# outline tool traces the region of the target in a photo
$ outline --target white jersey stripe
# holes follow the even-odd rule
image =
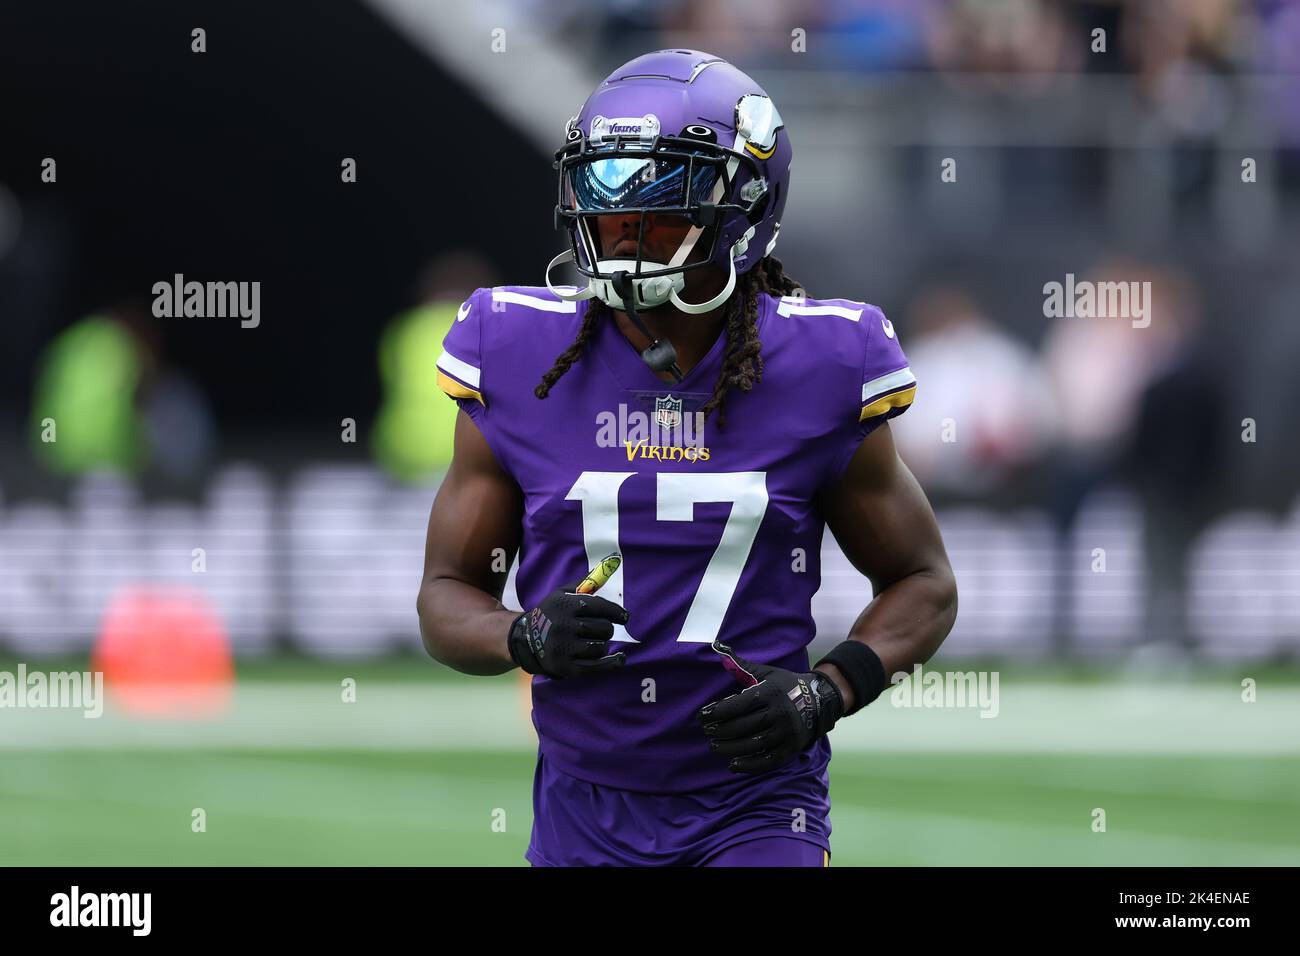
[[[480,370],[473,366],[453,356],[448,351],[444,350],[437,361],[436,367],[477,390],[480,386]]]
[[[906,386],[915,385],[916,379],[908,366],[898,370],[864,383],[862,390],[862,402],[867,403],[871,399],[884,393]]]

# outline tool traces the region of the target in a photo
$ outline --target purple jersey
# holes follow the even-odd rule
[[[626,668],[567,681],[533,677],[533,716],[542,752],[555,769],[594,784],[648,792],[687,792],[735,780],[724,760],[711,752],[694,716],[701,706],[740,690],[710,645],[716,637],[750,660],[802,672],[810,667],[806,648],[815,635],[810,602],[820,583],[820,548],[825,524],[815,495],[840,475],[864,436],[909,405],[916,386],[892,326],[877,307],[849,300],[760,297],[758,332],[762,342],[763,378],[751,392],[728,391],[725,428],[713,413],[701,426],[698,410],[712,394],[728,342],[725,332],[679,385],[660,380],[607,315],[599,321],[585,351],[542,401],[533,391],[556,357],[574,341],[588,304],[562,301],[543,287],[480,288],[461,306],[438,363],[440,383],[476,423],[501,466],[518,484],[524,495],[523,537],[515,590],[526,608],[557,587],[574,587],[598,560],[617,549],[624,562],[599,594],[629,609],[629,624],[615,627],[613,650],[626,650]],[[830,756],[824,737],[783,771],[816,772]]]

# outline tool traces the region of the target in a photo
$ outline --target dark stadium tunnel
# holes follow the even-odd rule
[[[39,4],[11,4],[0,15],[0,88],[6,92],[5,149],[0,151],[0,181],[19,198],[27,249],[21,262],[0,265],[0,305],[10,326],[0,363],[0,405],[26,408],[39,344],[90,311],[126,301],[150,302],[152,285],[179,273],[198,281],[261,281],[261,327],[243,330],[236,319],[159,319],[163,348],[170,361],[196,376],[220,421],[245,429],[307,424],[335,442],[340,417],[368,421],[378,403],[377,338],[384,323],[415,301],[418,273],[433,256],[456,249],[483,250],[516,281],[533,281],[556,241],[551,222],[554,187],[550,163],[480,100],[358,1],[330,0],[303,8],[238,0],[177,5],[155,0],[132,4],[130,18],[114,7],[83,0],[57,0]],[[475,183],[509,183],[509,193],[468,191],[469,170]],[[41,183],[41,162],[47,156],[57,159],[57,184]],[[357,159],[357,183],[340,182],[343,158]],[[207,53],[191,53],[191,30],[206,29]],[[499,222],[510,213],[509,242],[503,241]]]

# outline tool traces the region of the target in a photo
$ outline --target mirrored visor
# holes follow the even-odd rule
[[[585,160],[569,166],[565,174],[562,201],[564,209],[582,211],[605,211],[644,207],[648,208],[685,207],[710,202],[719,171],[717,165],[697,159],[692,165],[688,160],[674,157],[622,155]]]

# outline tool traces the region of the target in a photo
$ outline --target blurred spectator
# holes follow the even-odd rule
[[[1244,459],[1236,470],[1270,507],[1280,510],[1289,506],[1300,492],[1300,447],[1294,439],[1300,432],[1300,377],[1294,373],[1300,358],[1300,324],[1295,321],[1296,302],[1300,302],[1300,273],[1293,273],[1288,279],[1268,281],[1269,297],[1261,311],[1263,320],[1258,335],[1242,336],[1243,353],[1242,367],[1251,371],[1226,403],[1232,412],[1227,426],[1235,431],[1241,429],[1246,418],[1254,420],[1256,427],[1256,443],[1244,449]]]
[[[474,251],[455,251],[431,262],[420,277],[420,305],[394,318],[380,336],[379,361],[384,394],[373,431],[372,449],[378,463],[392,476],[408,482],[422,482],[448,466],[452,457],[457,406],[446,398],[436,382],[436,362],[442,350],[442,341],[455,319],[457,309],[475,289],[496,285],[496,271],[489,261]]]
[[[1284,142],[1293,147],[1300,145],[1300,4],[1292,0],[1262,0],[1257,4],[1260,20],[1255,24],[1253,36],[1253,58],[1262,70],[1274,76],[1277,81],[1270,84],[1268,95],[1277,114]]]
[[[1086,47],[1086,37],[1077,34],[1063,5],[1045,0],[1001,0],[995,3],[978,0],[960,0],[937,9],[929,21],[928,42],[931,64],[964,90],[990,90],[1018,94],[1041,90],[1055,82],[1053,74],[1074,72],[1080,69]]]
[[[205,479],[216,453],[217,431],[214,414],[205,392],[190,373],[175,366],[169,359],[158,324],[149,310],[139,304],[127,304],[115,309],[115,316],[131,334],[142,357],[144,374],[137,402],[148,438],[149,466],[155,474],[175,482],[199,483]]]
[[[806,28],[814,21],[819,4],[806,0],[783,3],[779,0],[694,0],[688,3],[672,3],[661,6],[662,47],[704,50],[727,59],[743,69],[790,50],[790,29],[801,24]]]
[[[1170,297],[1181,281],[1177,275],[1157,272],[1141,262],[1118,260],[1104,263],[1079,282],[1152,282],[1150,296],[1151,326],[1137,329],[1130,317],[1056,318],[1043,343],[1043,360],[1060,415],[1060,438],[1064,452],[1082,468],[1107,470],[1132,428],[1137,399],[1177,341],[1174,323],[1169,318]]]
[[[864,71],[912,69],[923,65],[925,59],[927,23],[939,5],[931,0],[825,0],[820,6],[815,26],[817,34],[808,47],[821,68]]]
[[[1185,274],[1130,260],[1114,260],[1094,269],[1085,282],[1150,283],[1146,304],[1149,325],[1137,328],[1129,316],[1057,318],[1044,344],[1044,359],[1060,411],[1060,445],[1053,457],[1049,481],[1052,511],[1062,534],[1072,528],[1080,506],[1092,491],[1125,477],[1132,479],[1148,511],[1143,533],[1148,578],[1146,635],[1183,640],[1186,552],[1204,522],[1203,500],[1218,484],[1216,424],[1221,403],[1214,396],[1214,375],[1192,347],[1198,322],[1195,292]],[[1062,554],[1060,613],[1067,614],[1071,597],[1063,590],[1076,557]]]
[[[959,288],[939,286],[922,291],[911,307],[906,354],[920,384],[911,412],[895,429],[902,455],[927,488],[971,495],[983,494],[1005,483],[1013,473],[1034,462],[1042,454],[1051,433],[1052,403],[1046,381],[1031,350],[986,318],[968,294]]]
[[[149,468],[161,477],[178,481],[201,480],[213,456],[216,429],[206,397],[190,376],[168,364],[152,314],[136,303],[124,303],[76,323],[50,342],[39,365],[32,407],[32,441],[36,457],[57,473],[80,474],[102,470],[134,472]]]
[[[1152,323],[1159,322],[1164,338],[1140,398],[1126,464],[1144,510],[1144,545],[1147,585],[1144,637],[1147,642],[1180,645],[1191,641],[1187,621],[1188,556],[1193,543],[1217,511],[1227,507],[1222,499],[1225,447],[1233,434],[1226,414],[1223,369],[1231,365],[1218,343],[1201,340],[1198,298],[1189,280],[1177,273],[1165,273],[1152,286],[1158,311]]]
[[[40,363],[32,405],[31,438],[36,457],[53,470],[67,475],[99,470],[135,471],[141,463],[145,447],[144,427],[136,411],[134,399],[143,375],[142,353],[126,327],[106,314],[86,317],[59,334],[46,349]]]
[[[1238,39],[1237,0],[1147,0],[1127,3],[1122,28],[1125,52],[1134,73],[1133,84],[1140,103],[1149,109],[1180,146],[1174,153],[1176,190],[1195,199],[1210,186],[1214,169],[1214,145],[1228,128],[1233,112],[1235,94],[1229,83]]]

